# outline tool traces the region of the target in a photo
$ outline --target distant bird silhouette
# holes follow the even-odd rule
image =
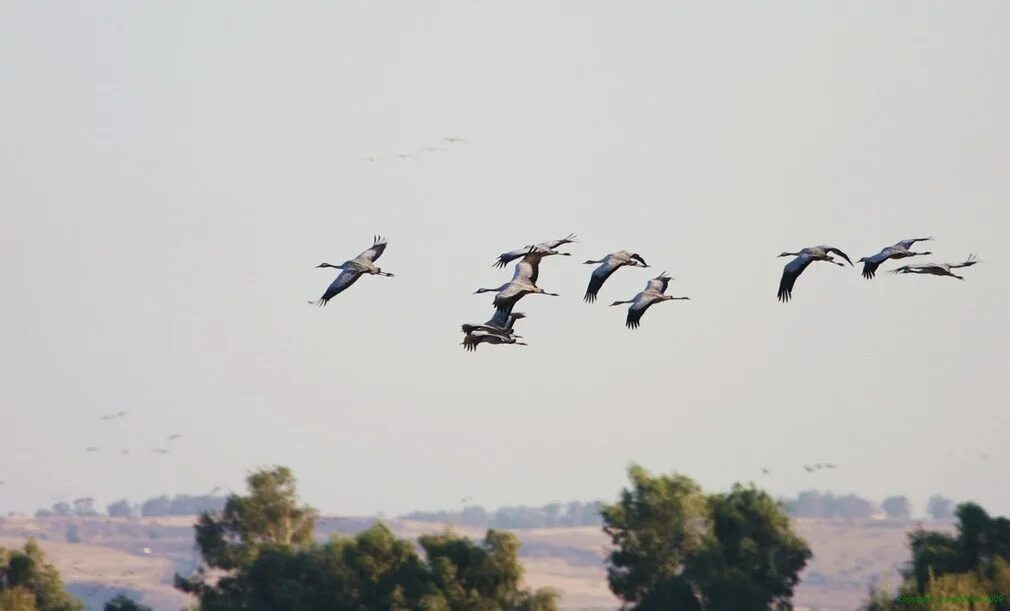
[[[381,159],[374,157],[373,158],[372,156],[361,159],[362,162],[376,163]]]
[[[795,256],[795,258],[784,266],[777,295],[778,301],[785,303],[791,300],[793,288],[797,279],[810,264],[815,261],[826,261],[839,266],[845,266],[836,261],[829,255],[818,248],[811,249],[805,249],[799,253],[783,253],[777,256]]]
[[[600,264],[592,273],[584,298],[585,302],[590,303],[595,301],[599,291],[606,280],[618,269],[625,266],[638,267],[649,267],[639,254],[621,250],[610,254],[599,260],[587,260],[583,264]]]
[[[169,454],[170,450],[163,448],[154,448],[153,451],[160,454],[164,455]]]
[[[183,436],[180,434],[173,434],[167,437],[167,441],[171,441],[176,440],[181,438]]]
[[[88,452],[98,452],[99,450],[99,448],[92,446],[88,446],[85,451]]]
[[[939,276],[947,276],[956,278],[964,281],[964,277],[952,273],[950,270],[972,266],[979,262],[974,255],[970,255],[966,260],[958,264],[946,263],[929,263],[921,265],[907,265],[899,267],[891,271],[891,273],[898,274],[927,274]]]
[[[626,320],[626,326],[630,329],[635,329],[639,327],[641,318],[651,305],[665,301],[680,300],[689,300],[689,297],[674,297],[664,294],[669,282],[674,279],[664,272],[658,276],[648,281],[646,288],[630,300],[616,301],[610,305],[615,306],[626,304],[630,304]]]
[[[130,450],[126,449],[122,449],[120,454],[127,455],[130,453]]]
[[[222,491],[222,487],[216,486],[210,490],[208,493],[212,495]]]
[[[870,279],[874,278],[877,270],[881,264],[889,259],[900,259],[915,256],[933,254],[929,251],[921,252],[914,252],[909,250],[916,242],[932,240],[933,236],[929,237],[909,239],[898,242],[892,246],[885,247],[878,254],[867,257],[862,257],[858,262],[864,263],[862,274],[863,278]]]
[[[826,463],[824,466],[828,469],[835,469],[835,465],[831,463]]]
[[[556,249],[563,245],[576,242],[575,233],[570,233],[569,235],[561,239],[547,241],[532,245],[528,245],[518,249],[500,254],[492,264],[494,267],[503,268],[512,261],[521,258],[527,259],[533,257],[538,257],[537,262],[546,256],[555,255],[570,256],[570,253],[558,252]]]
[[[308,303],[322,306],[326,305],[330,299],[344,291],[365,274],[393,277],[392,273],[385,272],[373,264],[383,254],[388,242],[380,236],[375,236],[371,247],[354,258],[338,265],[323,262],[316,268],[324,268],[328,267],[342,270],[335,280],[331,283],[324,294],[317,300]]]
[[[416,155],[412,154],[397,154],[396,156],[401,159],[406,160],[412,159],[416,160],[418,158]]]
[[[807,465],[804,465],[804,469],[809,473],[815,472],[813,471],[815,470],[811,467]]]
[[[761,470],[762,474],[766,475],[770,474],[770,472],[769,470],[765,468],[761,468]]]
[[[444,142],[446,142],[454,144],[460,144],[465,143],[468,141],[467,140],[457,137],[448,137],[443,139]]]
[[[432,153],[439,152],[443,152],[447,150],[444,148],[437,147],[433,147],[429,146],[430,147],[424,147],[420,149],[422,151]]]

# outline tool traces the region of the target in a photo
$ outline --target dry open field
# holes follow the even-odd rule
[[[119,519],[101,517],[73,520],[78,526],[81,543],[66,543],[67,518],[0,517],[0,546],[18,546],[31,536],[37,538],[71,590],[95,610],[116,593],[125,591],[158,610],[177,610],[191,601],[170,586],[175,571],[188,572],[195,563],[191,517]],[[816,554],[806,571],[794,602],[799,606],[822,611],[855,609],[866,596],[870,582],[890,577],[891,583],[897,583],[896,569],[907,560],[906,533],[917,525],[913,523],[800,519],[795,523]],[[593,527],[515,530],[523,543],[522,556],[530,586],[552,586],[562,591],[565,610],[615,609],[618,605],[607,588],[603,560],[607,540],[600,530]],[[316,533],[323,539],[333,532],[353,532],[368,523],[366,519],[322,518]],[[399,536],[410,537],[441,530],[443,525],[412,521],[392,520],[389,525]],[[457,528],[468,536],[480,537],[483,533],[477,529]],[[932,524],[931,529],[949,530],[951,526]]]

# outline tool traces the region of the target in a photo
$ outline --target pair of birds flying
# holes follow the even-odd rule
[[[790,301],[796,280],[810,264],[816,261],[824,261],[844,267],[842,263],[835,260],[831,255],[836,255],[842,258],[852,266],[852,261],[842,250],[831,246],[822,245],[802,249],[798,252],[782,252],[779,257],[794,256],[794,259],[785,265],[777,294],[778,300],[784,303]],[[932,237],[903,240],[891,246],[887,246],[875,255],[860,258],[858,262],[863,264],[862,276],[867,279],[874,278],[880,265],[891,259],[897,260],[915,256],[933,254],[929,251],[917,252],[910,250],[915,243],[932,240]],[[962,263],[930,263],[922,265],[908,265],[893,269],[892,273],[901,273],[928,274],[940,276],[948,276],[964,280],[962,276],[955,274],[950,270],[973,265],[979,261],[972,255]]]

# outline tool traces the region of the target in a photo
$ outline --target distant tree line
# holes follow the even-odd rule
[[[864,519],[872,517],[879,512],[883,512],[888,519],[909,520],[914,510],[910,501],[906,496],[890,496],[878,504],[853,494],[835,495],[829,492],[821,492],[814,490],[802,491],[795,499],[786,500],[785,504],[790,516],[800,518],[823,518]],[[936,520],[949,520],[954,518],[954,503],[951,499],[938,495],[934,495],[926,501],[926,514]]]
[[[507,529],[526,529],[583,526],[600,526],[602,522],[601,512],[604,505],[598,501],[584,502],[574,501],[566,503],[552,503],[542,506],[504,506],[489,514],[482,506],[469,506],[459,511],[437,511],[433,512],[417,511],[401,516],[402,519],[484,528]]]
[[[195,516],[207,511],[218,511],[224,507],[226,498],[222,496],[206,495],[178,495],[171,497],[164,495],[146,500],[138,505],[133,505],[125,498],[107,505],[106,510],[108,517],[132,517],[138,515],[144,517],[182,516]],[[35,512],[35,517],[86,517],[100,515],[95,508],[93,499],[89,497],[70,502],[55,502],[49,509],[41,509]]]

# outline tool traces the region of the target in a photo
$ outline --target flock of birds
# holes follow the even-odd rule
[[[825,261],[844,267],[842,263],[835,260],[831,255],[841,256],[852,267],[852,262],[848,256],[838,248],[822,245],[802,249],[798,252],[782,252],[779,257],[791,256],[795,258],[784,267],[778,291],[778,300],[787,303],[792,297],[793,288],[797,279],[813,261]],[[863,264],[862,276],[867,279],[874,278],[880,265],[889,260],[898,260],[915,256],[933,254],[929,251],[919,252],[910,250],[915,243],[932,240],[932,237],[905,239],[882,249],[877,254],[861,258],[858,262]],[[963,276],[955,274],[950,270],[972,266],[979,262],[973,254],[961,263],[929,263],[921,265],[905,265],[890,271],[896,274],[924,274],[951,277],[964,280]]]
[[[572,255],[557,249],[577,241],[573,233],[563,238],[526,246],[499,255],[492,263],[493,267],[504,268],[516,260],[512,279],[497,287],[476,289],[475,294],[495,292],[493,317],[482,324],[462,324],[464,336],[462,344],[467,351],[475,351],[481,343],[496,345],[527,345],[514,330],[515,323],[527,315],[513,310],[517,303],[527,295],[559,296],[538,286],[540,265],[545,257]],[[316,267],[341,270],[320,298],[309,302],[323,307],[334,297],[348,288],[364,275],[394,276],[374,264],[385,250],[388,242],[380,236],[374,236],[372,246],[354,258],[337,265],[324,262]],[[784,267],[777,294],[778,301],[785,303],[791,300],[796,280],[814,261],[823,261],[845,267],[831,255],[837,255],[853,266],[848,255],[836,247],[822,245],[805,248],[797,252],[783,252],[778,257],[794,257]],[[627,305],[626,326],[630,329],[638,328],[646,311],[654,304],[691,298],[667,295],[666,291],[673,278],[664,272],[647,281],[643,290],[630,299],[614,301],[611,306]],[[621,250],[597,260],[586,260],[585,264],[597,265],[590,277],[584,299],[588,303],[593,303],[606,280],[621,267],[650,267],[638,253]],[[913,244],[934,239],[927,237],[904,240],[883,248],[877,254],[860,258],[863,278],[873,279],[883,262],[933,253],[912,251]],[[896,274],[924,274],[965,279],[951,270],[972,266],[979,261],[972,255],[961,263],[929,263],[921,265],[905,265],[890,271]]]
[[[123,418],[129,413],[125,411],[120,411],[115,413],[100,416],[101,421],[110,421]],[[170,449],[163,447],[156,447],[151,450],[159,454],[165,455],[170,453]],[[181,434],[176,433],[169,435],[166,439],[167,442],[172,442],[182,438]],[[84,451],[88,453],[99,452],[100,448],[93,446],[88,446]],[[130,454],[130,449],[121,449],[119,453],[126,455]]]
[[[419,160],[419,154],[433,154],[446,152],[448,149],[444,146],[439,146],[429,145],[420,148],[415,152],[403,153],[396,153],[388,157],[376,156],[365,157],[360,161],[371,163],[380,163],[392,159],[397,159],[403,161]],[[443,144],[451,146],[455,145],[466,144],[467,140],[457,137],[448,137],[442,139],[440,144]]]

